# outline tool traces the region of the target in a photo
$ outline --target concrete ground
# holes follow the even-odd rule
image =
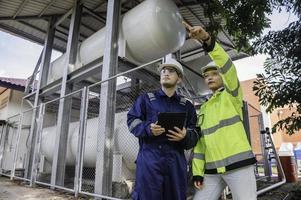
[[[34,188],[27,185],[19,181],[12,181],[8,178],[6,177],[0,176],[0,200],[41,200],[39,199],[48,200],[68,200],[75,199],[73,195],[65,192],[51,190],[46,188],[43,188],[38,186]],[[84,198],[80,198],[77,199],[90,199],[88,198]]]

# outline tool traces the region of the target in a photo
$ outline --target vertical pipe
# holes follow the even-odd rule
[[[23,113],[24,112],[20,113],[19,117],[19,121],[17,133],[16,144],[14,149],[13,160],[13,166],[11,170],[11,175],[10,179],[12,180],[15,175],[15,172],[17,159],[19,147],[20,137],[22,129],[23,117]],[[23,105],[23,100],[22,103]],[[22,104],[21,107],[22,109]]]
[[[114,121],[115,114],[116,92],[116,78],[101,84],[101,88],[99,122],[97,142],[96,176],[95,177],[95,193],[107,195],[111,195],[112,191],[112,176],[113,154],[113,147]],[[102,70],[102,81],[116,74],[118,67],[118,40],[119,30],[120,16],[121,0],[112,0],[108,2],[107,12],[106,35],[106,39],[103,63]],[[104,134],[105,141],[101,141],[101,134]],[[103,153],[102,150],[102,145],[103,147]]]
[[[67,85],[67,78],[69,66],[74,66],[76,60],[78,41],[82,8],[80,0],[76,0],[73,7],[69,30],[67,46],[66,53],[66,57],[63,74],[61,86],[59,108],[58,112],[57,127],[55,142],[54,154],[53,158],[52,167],[51,180],[52,190],[54,185],[63,186],[65,177],[66,154],[67,150],[67,141],[68,137],[71,108],[71,98],[73,97],[68,97],[68,99],[63,98],[64,96],[72,91],[72,85]]]
[[[87,87],[84,87],[82,91],[81,103],[80,116],[80,120],[78,137],[78,141],[76,158],[75,173],[74,183],[75,197],[78,197],[78,195],[80,188],[79,186],[81,185],[81,172],[82,164],[81,164],[83,161],[82,153],[84,150],[84,138],[86,127],[86,118],[87,110],[86,106],[87,106],[86,101],[88,96],[87,91]]]
[[[86,139],[87,121],[88,116],[89,98],[89,93],[90,89],[88,87],[86,90],[86,99],[83,99],[85,104],[84,115],[84,119],[83,117],[84,123],[84,127],[82,134],[83,141],[82,142],[82,151],[80,153],[81,158],[80,167],[79,182],[78,191],[81,192],[82,180],[83,166],[85,145],[86,143]]]
[[[37,175],[37,171],[39,162],[40,146],[41,139],[42,135],[43,127],[43,123],[45,111],[45,104],[42,103],[39,108],[39,114],[37,122],[37,134],[35,138],[34,145],[35,143],[35,149],[33,157],[33,161],[31,174],[30,185],[31,186],[35,183]]]

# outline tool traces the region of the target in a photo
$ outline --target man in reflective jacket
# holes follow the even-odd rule
[[[243,106],[242,92],[234,65],[228,55],[222,48],[203,28],[199,26],[188,27],[190,37],[201,41],[205,50],[206,50],[213,61],[203,68],[201,70],[206,83],[213,93],[212,97],[202,105],[198,115],[198,121],[197,126],[201,128],[202,136],[194,149],[193,166],[193,174],[194,184],[197,189],[194,199],[201,200],[214,200],[218,199],[223,189],[228,185],[231,191],[234,200],[252,200],[256,199],[256,183],[253,165],[256,161],[247,138],[243,123],[242,105]]]
[[[183,75],[183,69],[180,63],[173,59],[169,59],[163,64],[159,66],[161,89],[153,93],[148,93],[140,95],[128,113],[128,117],[127,121],[130,132],[136,136],[139,140],[139,151],[136,162],[136,179],[135,188],[132,197],[135,200],[186,200],[187,178],[187,165],[184,153],[184,149],[189,149],[195,146],[199,138],[195,128],[197,118],[195,109],[191,102],[190,102],[176,92],[177,84],[181,82]],[[174,130],[166,130],[157,124],[159,112],[186,112],[186,118],[184,128],[175,127]]]

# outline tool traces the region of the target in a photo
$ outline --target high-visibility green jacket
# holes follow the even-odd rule
[[[201,108],[198,112],[198,126],[200,127],[202,135],[194,149],[194,156],[192,161],[192,165],[194,180],[198,180],[202,181],[204,173],[209,174],[223,173],[227,171],[249,165],[254,164],[256,160],[252,151],[242,122],[243,118],[242,107],[243,105],[242,92],[237,75],[236,70],[229,56],[222,48],[219,44],[214,42],[209,50],[209,55],[214,62],[218,65],[218,70],[222,78],[224,85],[220,90],[215,92],[211,98],[201,106]]]

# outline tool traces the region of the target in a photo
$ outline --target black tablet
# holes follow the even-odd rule
[[[167,134],[168,132],[168,130],[174,130],[174,127],[179,127],[177,128],[183,129],[186,119],[186,113],[184,112],[161,112],[163,113],[159,113],[158,118],[158,125],[159,125],[165,128],[166,132]]]

